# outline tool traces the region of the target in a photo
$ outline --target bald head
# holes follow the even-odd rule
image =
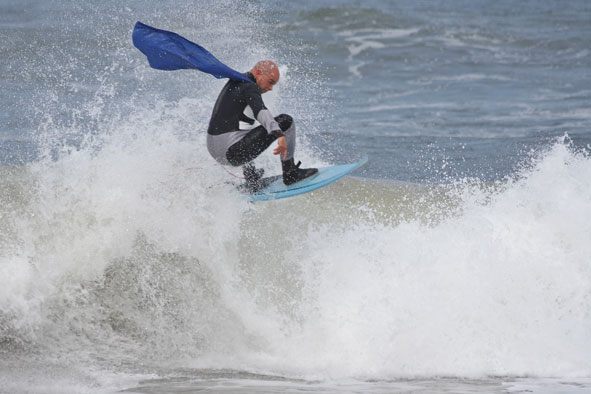
[[[260,73],[264,75],[275,72],[279,75],[279,71],[277,66],[273,61],[269,60],[262,60],[258,62],[257,62],[251,71],[254,75],[255,70]]]
[[[272,90],[274,85],[279,81],[280,74],[277,65],[273,61],[269,60],[263,60],[256,63],[254,67],[252,68],[251,73],[255,76],[257,84],[261,90],[262,93]]]

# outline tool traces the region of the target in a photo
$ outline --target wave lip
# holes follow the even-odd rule
[[[476,180],[441,186],[415,185],[350,178],[305,197],[250,206],[228,187],[219,188],[203,177],[166,177],[172,171],[167,160],[154,161],[165,168],[147,167],[146,173],[165,177],[122,184],[103,170],[88,177],[86,162],[104,168],[118,162],[117,171],[141,171],[126,153],[105,149],[95,156],[78,153],[59,163],[37,164],[39,170],[9,173],[16,179],[31,179],[35,187],[23,194],[14,188],[10,195],[16,209],[2,214],[2,226],[14,235],[2,245],[3,271],[0,289],[2,351],[16,358],[38,350],[61,357],[78,353],[81,362],[102,366],[115,360],[142,359],[146,365],[182,365],[193,368],[224,368],[308,379],[344,378],[377,379],[444,376],[481,378],[487,376],[588,377],[591,370],[588,326],[591,318],[591,268],[588,264],[591,202],[591,162],[587,154],[559,141],[510,180],[486,185]],[[171,144],[153,148],[152,154],[165,158]],[[121,189],[115,206],[110,185]],[[51,227],[38,224],[51,218]],[[139,151],[132,143],[126,152]],[[44,210],[51,194],[50,210]]]
[[[591,307],[591,270],[588,263],[590,224],[586,219],[591,208],[591,163],[587,154],[574,152],[567,145],[558,143],[513,180],[488,186],[481,183],[458,185],[457,189],[437,195],[434,191],[400,190],[400,198],[390,198],[389,203],[404,206],[404,200],[432,199],[420,209],[428,209],[421,216],[400,212],[398,218],[379,216],[381,202],[372,193],[354,200],[345,193],[335,193],[335,211],[322,207],[310,213],[299,230],[306,234],[293,241],[305,245],[287,254],[298,254],[298,259],[290,262],[301,270],[302,288],[289,290],[299,295],[295,308],[298,325],[283,328],[291,334],[278,336],[266,331],[265,336],[271,341],[274,366],[284,373],[298,371],[313,375],[322,371],[330,376],[382,377],[453,376],[473,377],[494,376],[565,376],[588,377],[591,370],[588,326]],[[341,211],[348,203],[357,209]]]

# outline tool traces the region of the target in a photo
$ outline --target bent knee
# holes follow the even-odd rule
[[[281,114],[274,118],[283,132],[284,130],[284,132],[291,127],[293,123],[293,119],[290,115],[286,114]]]

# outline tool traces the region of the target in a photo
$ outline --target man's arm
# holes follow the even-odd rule
[[[249,84],[246,86],[247,90],[247,103],[251,108],[256,119],[267,131],[268,133],[280,137],[284,135],[281,129],[271,113],[265,106],[261,96],[260,90],[256,84]]]
[[[249,84],[247,98],[247,102],[253,111],[253,113],[258,122],[266,129],[268,133],[277,137],[278,146],[273,152],[274,155],[282,154],[284,158],[287,154],[287,143],[283,132],[271,113],[265,106],[261,96],[260,89],[254,84]]]
[[[282,154],[285,158],[287,154],[287,144],[285,136],[282,136],[277,139],[278,145],[276,149],[274,149],[273,154],[275,155]]]

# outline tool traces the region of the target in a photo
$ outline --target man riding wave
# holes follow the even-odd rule
[[[299,169],[301,162],[295,164],[294,157],[296,138],[295,124],[291,116],[284,114],[274,117],[266,107],[262,99],[262,94],[272,90],[274,85],[279,81],[280,74],[277,66],[273,61],[264,60],[258,62],[250,71],[245,74],[253,83],[243,81],[231,80],[223,87],[213,109],[208,129],[207,142],[207,148],[214,159],[223,165],[242,166],[247,185],[254,186],[262,176],[263,170],[256,170],[252,162],[276,140],[278,144],[273,153],[280,156],[283,174],[283,181],[285,185],[290,185],[318,173],[317,168]],[[261,125],[248,129],[240,129],[240,121],[253,125],[255,120],[243,114],[247,106],[251,108],[255,118]]]

